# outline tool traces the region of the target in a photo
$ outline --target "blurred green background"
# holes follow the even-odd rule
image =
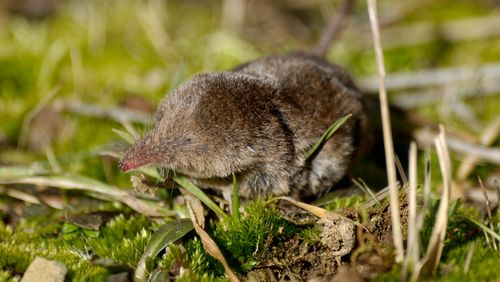
[[[219,71],[268,54],[310,49],[317,41],[321,32],[340,1],[325,0],[305,1],[288,0],[272,1],[259,0],[239,1],[122,1],[81,1],[45,0],[5,1],[1,3],[0,27],[0,164],[23,164],[47,159],[47,147],[57,156],[65,171],[82,172],[104,178],[104,171],[115,171],[112,167],[102,170],[103,164],[94,158],[87,158],[117,137],[110,129],[122,127],[114,118],[82,114],[89,106],[92,112],[93,105],[104,111],[115,106],[150,114],[167,91],[198,72]],[[453,66],[467,66],[473,68],[500,60],[499,1],[387,1],[379,1],[379,13],[385,49],[387,73]],[[376,74],[365,1],[358,1],[340,40],[336,41],[328,54],[329,60],[345,66],[357,80]],[[495,115],[500,107],[499,97],[490,96],[486,98],[466,100],[475,120],[468,121],[456,114],[443,114],[442,104],[436,103],[416,109],[420,114],[450,126],[468,130],[475,134]],[[470,81],[456,91],[461,93],[469,91]],[[135,123],[135,128],[143,128],[143,123]]]
[[[167,92],[197,73],[227,70],[240,64],[266,55],[313,48],[341,0],[227,0],[223,1],[179,0],[0,0],[0,167],[29,166],[58,174],[64,172],[87,176],[124,189],[131,189],[130,177],[117,170],[115,156],[127,146],[113,130],[134,129],[141,132],[148,128],[154,109]],[[391,102],[402,105],[420,121],[420,125],[443,123],[450,134],[471,143],[478,143],[482,132],[500,115],[500,0],[406,0],[380,0],[378,6]],[[47,191],[41,196],[43,205],[30,205],[28,199],[39,192],[38,187],[10,191],[32,193],[13,197],[0,185],[1,238],[14,238],[0,250],[0,259],[9,260],[11,252],[20,253],[13,263],[0,261],[5,265],[16,265],[9,277],[25,270],[32,256],[51,251],[70,261],[77,256],[72,249],[92,250],[99,257],[111,257],[135,268],[152,231],[160,224],[140,215],[130,216],[131,209],[112,201],[97,204],[79,191]],[[365,1],[357,1],[339,39],[334,42],[327,55],[329,61],[345,66],[367,95],[375,95],[377,74]],[[89,211],[111,211],[119,215],[102,231],[92,230],[84,237],[74,230],[80,228],[69,220],[66,211],[78,213]],[[200,260],[187,260],[210,269],[214,264],[206,253],[199,254],[201,243],[196,239],[187,244],[188,253]],[[500,174],[498,167],[481,161],[469,179],[484,175],[486,187],[493,187],[486,177]],[[187,212],[180,203],[172,200],[167,206],[178,213]],[[75,277],[86,277],[87,265],[79,265]],[[432,97],[426,103],[413,102],[412,97]],[[457,80],[464,70],[454,68],[467,68],[471,73],[464,79]],[[171,191],[156,191],[161,199],[169,198]],[[465,156],[453,153],[455,167]],[[44,246],[46,239],[56,246],[63,241],[64,247]],[[99,232],[112,234],[112,239],[99,237]],[[404,86],[393,86],[390,81],[403,82],[408,81]],[[58,209],[50,219],[46,215],[52,213],[47,206]],[[107,271],[93,269],[103,278]],[[493,266],[496,257],[485,255]],[[221,229],[219,233],[230,237],[232,233]],[[455,271],[455,279],[461,279],[462,271]],[[17,233],[2,225],[16,226]],[[433,171],[440,171],[434,158]],[[395,80],[393,74],[408,74]],[[427,75],[422,71],[441,70]],[[122,238],[129,243],[116,244]],[[232,242],[241,241],[235,234]],[[265,222],[255,213],[259,223]],[[499,140],[491,146],[498,148]]]

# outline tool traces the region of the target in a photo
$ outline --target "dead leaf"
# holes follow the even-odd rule
[[[228,277],[229,281],[234,282],[239,281],[239,279],[236,275],[231,269],[228,264],[214,240],[213,240],[203,228],[198,221],[198,218],[203,217],[203,213],[199,214],[195,214],[200,212],[199,209],[194,210],[192,206],[192,202],[188,202],[187,204],[194,227],[196,232],[199,236],[201,240],[204,250],[209,254],[217,260],[222,264]]]

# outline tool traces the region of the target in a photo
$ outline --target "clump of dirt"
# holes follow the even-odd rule
[[[324,245],[320,242],[308,242],[304,240],[297,235],[291,239],[272,247],[269,251],[264,253],[261,259],[261,264],[256,267],[258,273],[262,273],[264,269],[270,269],[275,279],[282,280],[305,280],[316,279],[322,281],[329,281],[337,271],[340,264],[340,257],[336,255],[329,247]],[[256,277],[252,270],[247,277],[250,280]],[[266,275],[271,275],[268,270]]]
[[[392,227],[391,214],[390,207],[388,199],[379,205],[376,205],[368,209],[368,213],[369,217],[368,224],[365,226],[368,230],[376,239],[380,243],[386,245],[392,245]],[[399,208],[401,220],[401,224],[403,227],[407,226],[408,210],[407,202],[408,203],[406,190],[399,193]]]
[[[365,211],[368,216],[365,225],[357,224],[353,222],[361,222],[361,211],[352,209],[338,210],[339,215],[333,215],[316,221],[316,225],[320,226],[322,231],[317,241],[307,240],[297,235],[288,240],[270,247],[268,251],[263,253],[260,259],[260,264],[247,274],[246,280],[253,281],[285,280],[304,281],[313,279],[317,281],[345,281],[342,277],[350,277],[356,281],[373,278],[382,273],[390,270],[394,260],[392,245],[392,226],[389,202],[385,200],[382,204],[369,208]],[[402,226],[406,225],[408,212],[406,202],[406,192],[401,192],[400,197],[400,210]]]

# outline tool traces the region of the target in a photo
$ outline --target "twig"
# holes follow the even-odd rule
[[[376,0],[367,0],[368,6],[368,10],[370,21],[377,64],[379,76],[379,93],[381,109],[383,130],[385,155],[390,194],[390,200],[393,238],[396,256],[395,260],[398,262],[402,262],[404,258],[403,242],[402,235],[400,214],[399,210],[398,191],[396,184],[396,174],[394,158],[394,153],[389,112],[388,106],[388,102],[385,84],[385,74],[384,59],[380,39],[376,6]]]
[[[314,49],[313,53],[321,57],[325,56],[329,48],[332,44],[340,35],[342,31],[343,27],[345,23],[345,18],[352,10],[355,4],[356,0],[344,0],[340,5],[340,7],[334,17],[331,18],[325,31],[322,35],[318,44]]]
[[[483,85],[486,85],[486,82],[497,86],[500,75],[500,63],[489,63],[476,68],[466,67],[458,67],[442,68],[427,70],[416,72],[408,72],[394,73],[386,77],[386,88],[390,90],[396,90],[412,88],[440,86],[448,85],[464,81],[469,81],[473,80],[478,81],[483,81]],[[378,88],[378,82],[377,77],[367,77],[359,79],[358,84],[364,91],[375,92]]]

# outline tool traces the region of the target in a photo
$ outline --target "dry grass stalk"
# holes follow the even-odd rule
[[[474,242],[470,243],[467,255],[465,260],[464,263],[463,273],[466,274],[467,274],[470,268],[470,266],[472,259],[473,254],[475,250],[475,242],[473,241]]]
[[[422,228],[425,216],[426,213],[429,206],[431,187],[431,175],[430,156],[431,158],[430,152],[430,148],[428,147],[426,148],[425,167],[425,171],[424,184],[423,191],[422,208],[420,213],[418,217],[418,225],[419,231],[421,227]]]
[[[173,45],[170,37],[164,26],[165,19],[167,18],[166,11],[167,11],[163,6],[163,1],[153,0],[148,2],[148,4],[140,7],[137,11],[137,17],[143,28],[145,33],[150,41],[155,50],[159,55],[163,57],[168,56],[166,55],[173,49],[169,47]]]
[[[447,85],[443,85],[440,87],[428,90],[429,89],[399,92],[397,96],[392,101],[393,104],[403,109],[413,109],[442,101],[443,99],[443,92]],[[460,89],[464,93],[460,93],[460,98],[464,100],[467,99],[474,99],[481,95],[481,97],[496,96],[500,91],[500,83],[496,82],[490,82],[480,81],[478,82],[473,82],[471,86],[468,82],[466,89]]]
[[[397,170],[400,176],[403,183],[403,187],[409,186],[408,185],[408,178],[405,172],[402,164],[398,156],[396,154],[395,157],[395,162]]]
[[[489,228],[493,231],[495,231],[494,227],[493,226],[492,220],[491,205],[485,188],[480,177],[478,177],[478,181],[482,190],[486,207],[485,207],[487,212],[488,220],[488,224]],[[494,238],[492,238],[492,243],[491,243],[494,250],[498,251],[498,248],[496,242]],[[485,236],[488,243],[489,245],[489,238],[485,231]]]
[[[377,4],[376,0],[367,0],[369,17],[370,21],[377,64],[379,76],[379,93],[381,109],[383,130],[385,155],[390,195],[390,200],[392,224],[393,244],[394,242],[396,256],[395,258],[397,262],[402,262],[404,258],[403,240],[399,207],[398,195],[394,153],[392,136],[391,131],[391,126],[385,82],[385,74],[384,59],[380,39],[379,27],[377,13]]]
[[[97,105],[75,101],[68,100],[63,102],[62,105],[65,110],[71,113],[79,115],[92,117],[97,118],[105,118],[110,119],[117,122],[130,122],[144,124],[149,124],[152,119],[152,115],[122,107],[104,107]]]
[[[123,190],[96,180],[80,176],[66,174],[64,175],[42,176],[36,176],[8,179],[0,179],[0,184],[28,184],[38,186],[52,187],[65,190],[74,190],[83,191],[91,194],[96,198],[115,201],[119,201],[138,212],[147,216],[151,216],[156,217],[169,215],[169,211],[167,211],[157,203],[138,198],[130,190]]]
[[[484,146],[490,146],[498,137],[500,133],[500,117],[497,117],[483,132],[480,137],[480,144]],[[472,171],[474,169],[475,165],[480,159],[473,155],[468,155],[462,162],[458,169],[457,176],[458,180],[465,180],[469,175]]]
[[[427,252],[422,261],[422,272],[426,274],[436,273],[435,272],[439,264],[444,244],[448,219],[448,211],[450,199],[452,179],[451,176],[451,163],[445,136],[444,128],[440,125],[440,133],[435,142],[439,163],[443,181],[443,185],[440,203],[437,213],[435,223],[427,249]]]
[[[457,67],[441,68],[426,70],[415,72],[406,72],[394,73],[386,77],[386,87],[390,90],[400,90],[414,88],[421,88],[440,87],[454,84],[466,81],[480,81],[482,85],[499,85],[496,83],[500,77],[500,64],[496,63],[481,65],[476,68],[468,67]],[[366,78],[361,78],[358,83],[363,90],[374,92],[378,90],[378,81],[376,77],[368,77]],[[442,97],[442,92],[438,94]]]
[[[345,22],[345,17],[350,13],[354,6],[356,1],[354,0],[343,0],[340,6],[336,15],[330,19],[326,31],[323,33],[319,43],[313,51],[316,54],[323,57],[325,56],[329,48],[335,40],[339,37]]]
[[[222,18],[223,26],[228,29],[238,31],[243,27],[245,19],[246,7],[246,0],[223,0],[223,9],[222,14],[223,14]]]
[[[45,106],[49,103],[56,94],[58,94],[62,87],[61,85],[57,85],[47,92],[47,93],[37,104],[30,112],[26,114],[23,120],[19,136],[18,146],[22,147],[26,146],[28,138],[29,132],[29,126],[32,120],[39,112],[43,110]]]
[[[196,232],[199,236],[201,240],[204,250],[222,264],[224,268],[229,281],[234,282],[240,281],[239,279],[229,266],[222,253],[216,243],[209,235],[204,229],[199,220],[202,217],[204,222],[203,208],[201,204],[196,198],[192,197],[187,204],[188,210],[189,208],[190,216],[192,221]],[[197,208],[193,210],[193,206],[196,206]],[[199,202],[196,204],[192,204],[197,201]]]
[[[407,249],[403,274],[403,277],[406,277],[408,268],[414,269],[419,260],[419,228],[417,220],[417,154],[417,150],[416,143],[412,142],[410,146],[409,159],[409,175],[408,198],[408,226]]]
[[[48,161],[51,168],[54,173],[60,173],[62,172],[62,168],[53,151],[52,146],[48,145],[47,145],[44,150]]]
[[[325,218],[329,213],[328,211],[320,207],[319,207],[301,202],[289,197],[283,196],[282,196],[274,198],[277,200],[281,199],[287,201],[300,208],[305,210],[319,218]]]
[[[483,161],[486,161],[493,164],[500,165],[500,149],[474,144],[458,138],[459,137],[454,137],[448,136],[446,140],[450,150],[461,154],[468,155],[473,155],[477,158]],[[429,145],[434,138],[438,135],[429,128],[427,128],[417,130],[413,133],[413,137],[416,139],[418,144],[424,146]]]
[[[0,195],[4,194],[12,198],[20,200],[28,203],[35,204],[42,204],[40,200],[36,197],[28,193],[23,192],[15,189],[5,187],[0,185]]]
[[[397,11],[399,2],[386,2],[384,6],[385,1],[380,4],[380,10],[384,10],[384,16],[380,20],[383,32],[382,39],[384,43],[384,50],[390,50],[396,48],[409,47],[439,40],[443,40],[447,42],[465,42],[475,40],[488,40],[492,38],[498,38],[500,35],[500,30],[497,28],[500,23],[500,18],[498,13],[492,13],[486,16],[470,17],[445,21],[440,23],[430,20],[426,20],[410,23],[401,23],[395,24],[391,14]],[[351,28],[347,31],[344,40],[351,50],[364,50],[369,47],[369,35],[364,28],[353,24]],[[414,13],[419,7],[409,7],[411,13]],[[408,5],[410,1],[399,1],[404,5]],[[404,13],[401,17],[405,17]],[[428,0],[418,2],[425,2]]]

